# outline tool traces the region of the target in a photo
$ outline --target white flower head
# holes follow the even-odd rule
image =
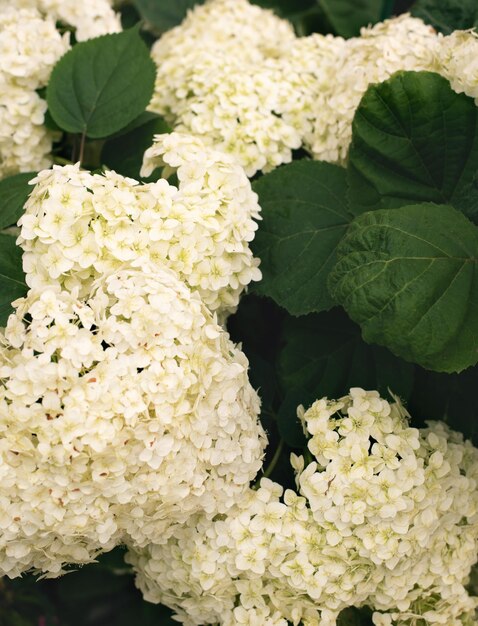
[[[321,398],[302,415],[311,435],[310,450],[322,458],[306,465],[297,456],[292,459],[298,473],[301,495],[283,489],[268,479],[262,479],[256,490],[248,490],[225,515],[199,514],[174,530],[169,540],[161,545],[150,544],[141,550],[130,549],[127,559],[135,567],[137,584],[148,601],[165,603],[177,612],[177,620],[187,625],[283,623],[336,626],[338,614],[348,606],[369,606],[375,609],[373,619],[376,626],[415,626],[422,625],[472,626],[478,599],[469,596],[464,586],[478,555],[478,450],[440,422],[429,422],[428,427],[419,431],[408,426],[408,415],[397,399],[390,404],[376,392],[353,388],[348,395],[336,401]],[[328,432],[336,432],[337,437],[317,454],[313,449]],[[391,516],[389,506],[399,511]]]
[[[102,275],[125,266],[141,267],[147,264],[173,269],[193,290],[198,292],[208,307],[224,316],[237,306],[241,294],[249,283],[260,278],[259,261],[253,257],[248,243],[254,238],[259,216],[257,197],[244,173],[231,157],[204,146],[199,139],[175,133],[157,136],[155,145],[147,151],[144,170],[154,169],[155,165],[166,162],[177,169],[179,188],[163,179],[144,185],[110,171],[102,175],[80,170],[78,166],[54,166],[52,170],[41,171],[32,182],[35,186],[25,206],[25,212],[19,222],[21,233],[18,242],[24,251],[24,268],[29,286],[38,288],[57,283],[70,290],[77,288],[82,297],[88,294],[94,281]]]
[[[120,271],[98,280],[85,300],[57,286],[29,292],[27,297],[16,302],[16,312],[11,315],[3,338],[0,365],[0,571],[12,577],[32,568],[52,576],[60,574],[65,563],[85,563],[124,540],[137,546],[165,540],[172,529],[198,511],[226,512],[234,503],[260,468],[266,436],[258,422],[259,401],[247,378],[248,363],[199,299],[170,270],[146,267]]]

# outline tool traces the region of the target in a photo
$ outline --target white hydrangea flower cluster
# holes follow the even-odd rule
[[[81,297],[88,294],[92,284],[102,274],[124,267],[125,263],[138,267],[153,261],[158,267],[168,266],[194,290],[198,292],[206,305],[223,316],[234,309],[245,286],[261,277],[257,260],[253,256],[248,244],[254,237],[260,210],[257,199],[245,174],[230,155],[205,147],[199,139],[174,133],[157,136],[154,146],[146,152],[144,172],[148,173],[163,162],[178,170],[179,187],[171,185],[164,179],[144,185],[110,171],[102,175],[80,170],[79,165],[59,167],[41,172],[32,182],[36,184],[25,206],[25,211],[20,220],[21,232],[18,242],[24,250],[23,262],[28,286],[38,288],[58,282],[68,289],[78,288]]]
[[[18,300],[1,339],[0,380],[0,571],[12,577],[31,569],[53,576],[60,574],[65,563],[85,563],[124,540],[140,547],[148,542],[165,540],[174,528],[199,510],[213,514],[227,511],[248,487],[260,467],[266,438],[258,420],[259,401],[247,378],[248,362],[201,301],[168,269],[146,268],[119,271],[96,281],[87,299],[78,299],[76,292],[62,291],[59,286],[30,291],[26,298]]]
[[[335,626],[338,614],[342,609],[367,597],[378,581],[370,564],[348,552],[346,548],[327,545],[325,534],[314,521],[305,498],[287,489],[282,500],[282,486],[263,478],[257,491],[253,490],[225,515],[211,520],[208,516],[198,515],[176,530],[168,542],[162,545],[150,545],[142,550],[130,550],[126,558],[136,571],[136,583],[147,601],[169,605],[175,611],[180,622],[188,626],[219,624],[223,626],[249,625],[287,626],[288,621],[306,626]]]
[[[452,87],[456,92],[465,94],[475,99],[476,104],[478,105],[478,34],[473,30],[469,31],[455,31],[450,35],[442,39],[442,43],[439,51],[439,59],[440,71],[450,82]]]
[[[83,0],[79,2],[75,0],[15,0],[15,8],[33,8],[39,10],[43,16],[75,29],[75,36],[77,41],[82,41],[102,35],[121,31],[120,15],[115,13],[112,0]],[[11,5],[10,0],[0,0],[0,11],[6,6]]]
[[[0,71],[0,178],[13,174],[48,167],[50,163],[49,155],[52,144],[52,133],[44,127],[44,118],[47,106],[45,101],[38,95],[37,90],[46,86],[51,72],[57,61],[69,48],[69,34],[61,35],[56,29],[54,21],[50,18],[45,18],[35,9],[21,9],[0,5],[0,56],[2,60]]]
[[[428,428],[419,430],[408,427],[406,412],[398,401],[390,405],[376,393],[353,389],[348,397],[333,403],[323,398],[301,415],[308,432],[312,435],[307,447],[317,460],[302,470],[302,461],[297,461],[299,490],[307,499],[315,521],[328,532],[329,542],[341,544],[345,537],[352,538],[358,554],[381,568],[384,577],[370,598],[371,605],[382,610],[398,607],[400,612],[407,613],[412,604],[428,606],[423,597],[429,595],[449,603],[449,611],[456,610],[460,596],[467,597],[463,585],[478,556],[478,451],[459,434],[451,431],[443,423],[429,422]],[[444,620],[443,607],[436,616],[426,615],[427,623],[452,623],[452,612]],[[462,605],[470,607],[468,600]]]
[[[171,248],[163,257],[168,258],[168,263],[193,289],[198,291],[203,301],[210,309],[223,315],[234,311],[239,302],[240,296],[250,282],[260,280],[259,259],[254,258],[249,243],[254,239],[260,217],[260,208],[257,194],[252,191],[251,185],[243,169],[232,156],[207,145],[201,138],[177,132],[155,136],[153,145],[145,152],[141,174],[148,177],[157,167],[164,167],[163,176],[169,176],[174,172],[178,180],[178,187],[173,198],[173,211],[166,217],[177,221],[168,228],[173,228],[174,238],[171,242]]]
[[[148,601],[165,603],[177,612],[179,621],[189,626],[214,623],[230,626],[236,624],[286,626],[287,622],[309,626],[335,626],[339,611],[349,606],[373,606],[376,626],[423,626],[439,624],[454,626],[470,625],[478,599],[469,597],[463,585],[478,555],[478,450],[441,423],[430,422],[425,430],[409,428],[406,412],[398,401],[390,404],[376,393],[353,388],[349,395],[337,401],[320,399],[306,412],[300,407],[299,415],[310,438],[308,446],[315,460],[307,465],[303,457],[293,457],[299,494],[287,489],[282,499],[282,488],[266,479],[224,516],[197,516],[175,531],[167,543],[130,551],[128,559],[137,572],[137,584]]]
[[[314,158],[335,162],[344,160],[350,143],[352,118],[363,94],[371,83],[385,80],[398,70],[436,69],[436,53],[440,37],[419,19],[405,15],[362,30],[361,36],[346,41],[339,37],[315,35],[297,38],[287,22],[243,0],[211,0],[191,11],[183,23],[160,38],[153,47],[152,55],[158,67],[157,81],[151,109],[164,115],[177,129],[199,135],[235,156],[250,176],[259,170],[266,172],[292,159],[292,150],[304,146]]]
[[[0,71],[0,178],[21,172],[36,171],[49,167],[51,163],[50,156],[54,134],[44,126],[47,104],[37,91],[47,85],[51,72],[56,63],[70,47],[69,33],[61,34],[56,27],[57,20],[76,28],[76,38],[80,41],[103,34],[121,31],[119,17],[113,12],[110,0],[91,0],[80,2],[73,0],[17,0],[13,4],[8,0],[0,0],[0,56],[2,60]]]
[[[284,55],[295,40],[291,24],[244,0],[213,0],[194,8],[181,25],[163,35],[152,47],[152,56],[158,67],[155,91],[150,108],[165,116],[179,130],[199,135],[205,140],[234,155],[250,176],[260,169],[267,171],[291,159],[292,149],[300,147],[301,139],[297,131],[281,115],[281,102],[288,102],[292,96],[288,82],[284,80],[282,69],[278,59]]]
[[[352,135],[352,121],[360,101],[370,84],[382,82],[398,70],[436,70],[436,59],[440,38],[430,26],[424,24],[421,20],[405,14],[361,30],[361,36],[344,41],[337,38],[315,35],[297,40],[295,56],[291,61],[302,80],[304,71],[309,83],[305,83],[304,100],[309,104],[305,106],[304,115],[310,119],[311,128],[303,136],[304,146],[315,159],[342,163],[346,158]]]

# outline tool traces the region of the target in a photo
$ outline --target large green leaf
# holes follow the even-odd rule
[[[389,390],[407,400],[412,388],[414,366],[397,358],[383,347],[366,344],[361,337],[360,328],[347,317],[343,311],[336,309],[328,312],[310,315],[296,319],[290,318],[285,326],[283,338],[284,344],[279,359],[279,373],[284,388],[289,390],[302,389],[313,394],[315,399],[325,396],[336,398],[346,394],[351,387],[359,386],[368,389],[376,389],[386,396]]]
[[[399,207],[420,202],[432,202],[448,204],[466,209],[463,199],[463,189],[472,182],[478,169],[478,109],[472,99],[452,91],[447,80],[431,72],[401,72],[381,84],[371,86],[364,96],[356,112],[353,124],[353,138],[350,151],[348,172],[350,207],[355,214],[370,210]],[[477,213],[470,208],[469,218]]]
[[[199,4],[203,4],[205,0],[133,0],[133,4],[137,9],[144,20],[160,32],[168,30],[181,23],[185,17],[188,10]]]
[[[8,317],[12,310],[11,303],[16,299],[25,295],[27,291],[27,287],[24,280],[24,274],[22,268],[22,252],[20,248],[16,246],[15,238],[10,235],[0,233],[0,326],[4,326]]]
[[[335,296],[354,320],[360,324],[365,340],[384,345],[397,355],[431,370],[449,372],[460,371],[478,362],[478,229],[460,212],[447,205],[420,204],[391,210],[373,211],[360,216],[354,220],[339,249],[339,260],[331,274],[329,283]]]
[[[23,207],[32,189],[28,182],[36,176],[35,172],[27,172],[8,177],[0,181],[0,230],[16,224],[23,212]]]
[[[254,287],[258,293],[269,296],[295,316],[328,309],[334,304],[327,287],[327,278],[336,258],[336,246],[345,233],[349,220],[346,198],[346,172],[340,167],[321,162],[301,160],[282,167],[262,177],[254,184],[262,209],[263,220],[253,243],[253,251],[261,260],[263,280]]]
[[[347,38],[360,35],[360,28],[375,23],[389,16],[385,14],[390,3],[385,0],[317,0],[318,4],[322,8],[337,34]]]
[[[438,30],[447,35],[456,30],[463,30],[473,28],[478,26],[478,3],[474,0],[418,0],[414,5],[412,9],[412,15],[423,19],[426,23],[430,24]]]
[[[54,120],[63,130],[73,133],[81,133],[92,138],[102,138],[113,134],[134,120],[144,111],[150,100],[153,92],[155,76],[155,66],[136,27],[121,33],[105,35],[76,45],[62,57],[53,70],[47,90],[47,100],[50,112]]]

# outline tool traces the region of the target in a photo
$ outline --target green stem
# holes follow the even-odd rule
[[[79,157],[80,167],[81,167],[83,161],[84,155],[84,151],[86,138],[86,134],[84,131],[81,136],[80,147]]]
[[[54,156],[53,161],[55,164],[62,165],[71,165],[72,163],[72,161],[60,156]]]
[[[272,473],[275,468],[283,450],[284,446],[284,440],[281,438],[278,446],[272,459],[270,463],[266,469],[263,473],[263,477],[268,478]]]

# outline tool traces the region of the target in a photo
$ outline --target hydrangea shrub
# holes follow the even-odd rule
[[[476,394],[478,359],[478,142],[477,13],[471,2],[418,0],[415,4],[385,0],[132,0],[75,3],[68,0],[0,0],[0,397],[0,626],[163,626],[179,622],[189,626],[470,626],[478,620],[478,469]]]

